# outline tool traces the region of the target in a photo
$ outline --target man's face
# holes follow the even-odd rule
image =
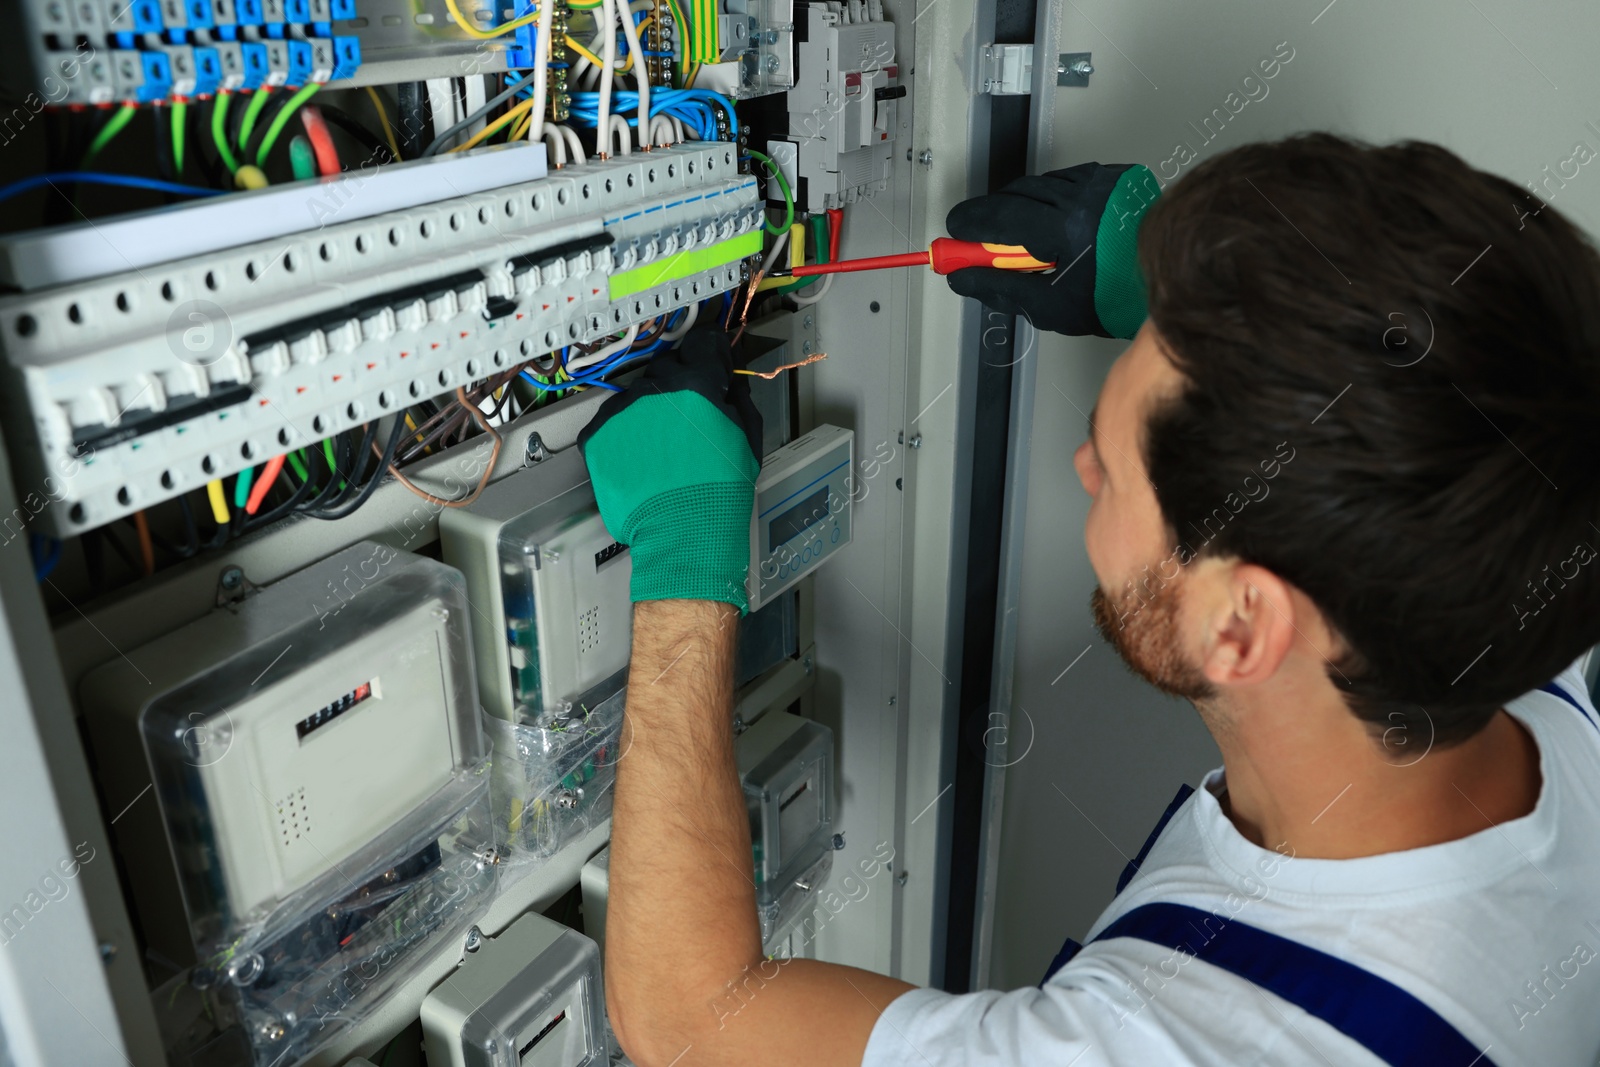
[[[1147,323],[1110,371],[1090,419],[1089,438],[1074,452],[1073,464],[1092,502],[1085,525],[1086,548],[1098,582],[1090,600],[1097,628],[1135,672],[1161,690],[1193,700],[1205,700],[1215,693],[1194,662],[1194,652],[1185,641],[1182,589],[1185,579],[1143,461],[1143,428],[1150,412],[1159,401],[1180,391],[1183,378],[1160,350],[1153,328]]]

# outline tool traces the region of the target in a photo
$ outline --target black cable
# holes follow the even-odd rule
[[[310,512],[315,516],[317,511],[335,510],[358,493],[362,487],[358,481],[361,472],[365,467],[375,441],[379,423],[375,420],[368,423],[355,456],[348,461],[349,470],[345,475],[345,487],[330,499]],[[340,463],[345,466],[347,460],[348,435],[343,435],[341,439]],[[372,475],[376,478],[381,477],[381,468]]]
[[[137,574],[142,574],[142,567],[116,533],[114,526],[107,525],[101,528],[106,540],[131,571]]]
[[[186,495],[179,495],[178,500],[183,515],[185,526],[185,547],[182,553],[184,558],[190,558],[197,554],[200,547],[197,527],[193,511]]]
[[[422,154],[426,156],[434,155],[441,151],[450,140],[487,116],[497,107],[509,100],[520,90],[527,87],[527,78],[512,84],[469,115],[444,131],[429,144]]]
[[[277,521],[299,508],[308,497],[313,487],[313,480],[308,478],[286,499],[268,510],[246,518],[243,524],[243,532],[248,532]]]
[[[205,178],[206,184],[216,188],[232,188],[231,177],[225,175],[221,159],[209,134],[212,116],[217,104],[218,97],[213,97],[208,101],[203,115],[198,115],[199,120],[196,125],[196,132],[205,131],[206,136],[194,136],[189,149]]]
[[[324,117],[342,130],[360,144],[368,153],[366,158],[380,165],[395,161],[392,149],[366,126],[343,109],[319,102],[318,107]]]
[[[428,120],[425,85],[421,82],[402,82],[397,85],[397,119],[399,126],[397,134],[403,155],[410,160],[422,155]]]
[[[400,442],[405,435],[406,431],[404,412],[397,414],[378,469],[373,476],[361,489],[355,498],[342,507],[334,511],[313,513],[314,517],[325,520],[332,521],[344,518],[353,513],[370,499],[392,464]]]
[[[277,113],[283,109],[295,94],[287,91],[279,91],[273,93],[260,112],[255,126],[252,130],[249,144],[245,146],[238,156],[240,164],[253,163]]]

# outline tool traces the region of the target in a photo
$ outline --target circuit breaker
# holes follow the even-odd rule
[[[464,959],[462,966],[424,1000],[421,1013],[428,1067],[598,1067],[609,1060],[600,951],[592,940],[539,914],[528,914],[519,919],[497,937],[486,939]]]

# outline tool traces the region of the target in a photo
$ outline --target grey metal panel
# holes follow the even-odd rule
[[[1038,171],[1090,160],[1145,163],[1164,178],[1179,177],[1192,166],[1175,164],[1175,147],[1186,143],[1201,159],[1242,143],[1320,127],[1379,141],[1416,137],[1441,142],[1474,163],[1525,184],[1572,155],[1574,142],[1600,147],[1582,103],[1600,96],[1600,71],[1585,52],[1600,33],[1600,11],[1542,0],[1514,6],[1502,0],[1469,8],[1440,0],[1381,6],[1356,0],[1290,6],[1258,0],[1192,7],[1130,5],[1108,0],[1056,0],[1060,39],[1047,50],[1093,50],[1096,71],[1087,88],[1054,90],[1055,119],[1040,135]],[[1084,606],[1094,580],[1078,536],[1088,504],[1068,464],[1106,369],[1121,346],[1108,340],[1042,338],[1031,437],[1014,686],[1016,706],[1030,714],[1037,734],[1031,753],[1007,771],[997,887],[991,984],[1008,989],[1036,982],[1064,935],[1080,936],[1111,898],[1117,873],[1141,843],[1181,780],[1192,783],[1217,760],[1216,749],[1190,709],[1133,679],[1094,633]],[[1268,95],[1231,115],[1223,102],[1255,64],[1285,40],[1296,54],[1271,82]],[[1558,189],[1550,201],[1592,232],[1600,225],[1600,181],[1581,173]],[[1201,124],[1219,107],[1228,120],[1208,137]],[[1473,56],[1493,56],[1497,76],[1482,78]]]
[[[0,701],[0,809],[8,813],[3,874],[0,882],[0,1024],[12,1060],[19,1065],[120,1062],[131,1053],[140,1063],[159,1061],[159,1044],[117,875],[60,674],[51,655],[48,628],[24,537],[0,545]],[[18,504],[4,450],[0,445],[0,514],[11,514]]]

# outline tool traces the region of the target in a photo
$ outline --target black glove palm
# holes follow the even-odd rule
[[[975,267],[949,275],[951,289],[1007,313],[1024,316],[1037,328],[1068,334],[1131,338],[1145,317],[1144,294],[1136,257],[1137,228],[1141,217],[1160,192],[1152,174],[1141,165],[1088,164],[1019,179],[998,192],[969,199],[953,207],[947,219],[948,232],[957,239],[1024,246],[1033,257],[1057,263],[1055,271],[1036,274]]]

